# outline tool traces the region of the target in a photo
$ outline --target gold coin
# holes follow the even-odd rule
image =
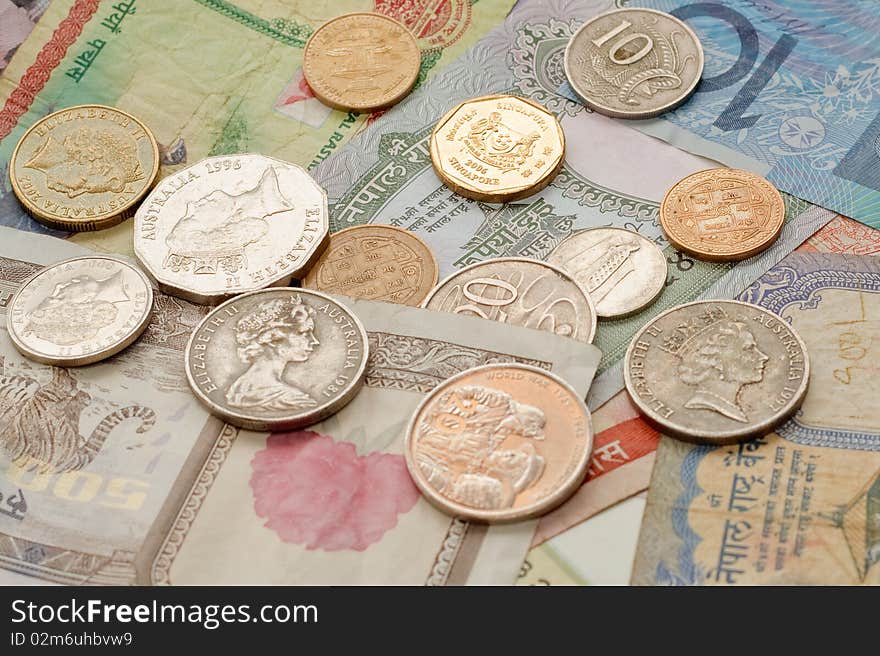
[[[725,168],[717,168],[697,172],[685,177],[670,188],[660,206],[661,227],[668,241],[679,250],[706,261],[736,261],[745,259],[763,251],[777,239],[783,227],[785,215],[784,201],[778,190],[764,178],[748,171]]]
[[[133,215],[135,207],[155,183],[159,167],[158,145],[151,131],[140,121],[126,112],[102,105],[83,105],[60,110],[39,120],[24,134],[13,152],[9,166],[12,189],[28,213],[38,221],[56,229],[70,231],[88,231],[112,227]]]
[[[438,279],[438,265],[432,252],[425,242],[407,230],[385,225],[364,225],[348,228],[331,235],[329,246],[302,281],[302,287],[325,292],[342,294],[353,298],[382,301],[417,306],[426,298]]]
[[[393,19],[380,14],[363,12],[346,14],[333,19],[321,26],[308,40],[303,56],[303,74],[316,97],[325,104],[340,110],[367,113],[390,107],[404,98],[410,91],[417,80],[421,61],[421,52],[414,36],[404,25]]]
[[[446,185],[460,195],[485,202],[500,203],[512,201],[534,194],[548,185],[562,167],[565,150],[565,140],[561,126],[554,115],[536,103],[511,95],[492,95],[473,99],[460,104],[440,119],[432,134],[430,148],[432,161],[436,172]]]

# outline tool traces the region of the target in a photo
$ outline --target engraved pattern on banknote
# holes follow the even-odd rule
[[[839,506],[825,516],[832,521],[835,526],[843,532],[856,570],[860,581],[864,583],[870,570],[880,561],[880,488],[880,470],[878,470],[859,492],[847,503]]]
[[[4,357],[0,356],[0,445],[16,467],[47,473],[58,473],[82,470],[93,461],[114,429],[131,419],[137,420],[136,432],[140,434],[147,432],[153,427],[156,417],[153,410],[136,404],[118,409],[105,416],[88,436],[80,435],[80,414],[93,403],[93,396],[79,389],[78,381],[65,368],[51,367],[51,381],[41,383],[35,378],[20,374],[6,373]]]
[[[136,573],[134,563],[135,554],[131,552],[116,550],[109,556],[80,552],[33,542],[23,538],[0,533],[0,567],[18,573],[61,584],[74,585],[80,584],[95,585],[130,585],[135,583]]]
[[[542,105],[555,114],[573,116],[583,111],[589,111],[580,103],[574,102],[556,93],[557,89],[566,81],[563,65],[564,51],[571,37],[579,26],[579,21],[573,19],[568,22],[552,19],[546,23],[523,24],[517,31],[513,46],[508,55],[508,60],[516,81],[516,86],[521,95]]]
[[[507,362],[515,362],[550,370],[550,363],[526,358],[514,357],[502,353],[470,348],[446,342],[426,338],[385,333],[368,332],[370,356],[366,372],[366,385],[374,387],[384,387],[422,393],[427,393],[449,377],[466,370],[480,365]]]
[[[813,310],[821,312],[822,292],[829,289],[851,290],[856,293],[880,294],[880,268],[873,271],[855,271],[828,265],[823,270],[803,271],[783,263],[775,267],[748,288],[740,295],[740,299],[762,306],[782,316],[792,305],[799,310]],[[776,431],[790,441],[807,445],[874,451],[880,451],[880,433],[863,430],[846,430],[829,427],[814,427],[802,424],[797,415]]]
[[[238,429],[228,424],[224,424],[198,476],[188,494],[174,522],[170,527],[159,551],[152,564],[150,574],[150,585],[171,585],[170,569],[177,554],[222,466],[238,435]]]
[[[429,586],[440,586],[445,585],[456,558],[465,540],[470,524],[466,521],[459,518],[454,518],[449,527],[447,534],[437,555],[425,584]]]
[[[195,0],[200,4],[240,24],[286,45],[299,48],[303,48],[312,31],[312,27],[287,19],[266,20],[238,7],[233,3],[226,0]]]
[[[561,189],[564,196],[578,201],[579,205],[598,209],[602,212],[614,213],[622,217],[629,218],[639,223],[648,222],[655,226],[659,226],[659,204],[655,202],[621,194],[615,191],[601,186],[580,176],[577,172],[563,165],[559,173],[549,186]]]
[[[428,485],[444,496],[467,507],[485,510],[511,509],[517,496],[536,482],[544,472],[545,459],[532,441],[524,442],[516,448],[501,448],[501,444],[512,434],[537,442],[544,439],[545,415],[539,408],[522,403],[503,391],[477,385],[470,385],[451,389],[436,400],[428,409],[416,432],[414,453],[418,466]],[[466,440],[460,439],[463,434],[468,436]]]
[[[572,227],[577,217],[573,215],[562,216],[555,213],[554,206],[540,198],[531,203],[508,203],[498,207],[480,203],[480,208],[487,216],[468,241],[459,248],[466,253],[452,263],[457,268],[462,267],[492,258],[507,256],[529,257],[543,260],[564,239],[572,233]]]

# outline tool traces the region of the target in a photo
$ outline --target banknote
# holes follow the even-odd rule
[[[797,329],[807,345],[811,363],[811,385],[801,411],[775,432],[745,444],[715,448],[690,445],[664,438],[659,446],[632,579],[635,584],[731,585],[736,584],[880,584],[880,380],[878,362],[880,339],[880,258],[822,253],[793,253],[744,292],[743,299],[775,311]]]
[[[15,2],[11,0],[0,0],[0,75],[8,64],[17,49],[33,29],[36,23],[48,7],[49,0],[19,0]]]
[[[646,493],[643,491],[599,513],[590,519],[530,550],[523,563],[516,585],[564,586],[579,585],[626,585],[630,580],[641,518],[644,512]]]
[[[656,449],[661,435],[642,419],[623,390],[593,413],[594,428],[597,432],[596,447],[588,478],[575,495],[558,509],[541,518],[533,542],[533,548],[589,518],[598,512],[648,487]],[[867,255],[880,253],[880,231],[843,216],[837,216],[798,247],[796,252],[850,254]]]
[[[408,475],[402,452],[404,428],[416,404],[435,384],[466,368],[494,362],[523,362],[551,370],[571,382],[578,392],[585,395],[600,357],[597,348],[573,340],[504,324],[490,334],[477,329],[481,320],[443,313],[426,320],[427,311],[382,303],[354,302],[350,305],[369,332],[371,354],[365,388],[339,414],[305,431],[270,435],[239,431],[209,416],[191,394],[183,370],[183,350],[193,328],[203,316],[204,309],[157,293],[155,317],[137,344],[101,364],[71,370],[32,363],[17,354],[5,330],[5,309],[20,282],[43,264],[85,252],[71,242],[0,227],[0,456],[0,568],[47,582],[100,584],[155,583],[512,583],[533,537],[535,521],[487,529],[449,518],[422,499]]]
[[[695,94],[682,106],[657,118],[631,123],[639,129],[689,151],[763,175],[781,190],[876,227],[880,225],[880,152],[876,146],[880,137],[880,15],[874,2],[839,2],[835,0],[733,0],[723,3],[686,0],[599,0],[590,3],[593,14],[620,6],[647,7],[669,12],[688,23],[696,31],[705,51],[705,70]],[[657,76],[674,75],[678,60],[675,52],[661,60]],[[575,97],[566,84],[565,95]]]
[[[764,253],[738,265],[700,262],[675,251],[662,239],[657,210],[665,191],[683,176],[718,164],[689,154],[627,127],[622,123],[585,110],[583,106],[556,93],[564,78],[560,62],[567,42],[581,21],[594,12],[594,3],[550,0],[518,5],[505,22],[393,110],[371,124],[359,136],[315,169],[314,174],[329,194],[332,230],[367,223],[385,223],[408,229],[425,239],[437,255],[441,277],[472,263],[498,256],[546,258],[560,241],[575,232],[595,226],[619,226],[640,232],[664,248],[670,266],[667,286],[657,302],[634,317],[600,322],[595,342],[604,353],[599,375],[591,391],[590,406],[594,409],[623,387],[619,363],[633,333],[655,314],[674,305],[704,296],[732,297],[831,218],[831,213],[789,196],[787,200],[788,221],[778,242]],[[475,96],[501,92],[519,95],[540,103],[558,116],[566,136],[566,161],[560,173],[546,189],[521,201],[500,205],[464,199],[447,189],[433,171],[427,142],[437,119],[457,103]]]
[[[327,19],[349,11],[375,11],[399,19],[414,32],[422,51],[420,78],[424,79],[461,53],[506,16],[514,0],[346,0],[331,2],[292,0],[54,0],[0,79],[0,216],[0,224],[41,232],[43,228],[24,214],[10,192],[6,170],[12,150],[26,128],[50,111],[87,102],[111,105],[137,115],[152,129],[161,145],[163,176],[205,156],[252,151],[312,167],[343,144],[367,122],[370,116],[332,110],[315,99],[302,75],[302,52],[309,35]],[[96,245],[86,236],[77,237],[88,245],[126,253],[130,249],[131,227],[129,223],[101,235]],[[349,53],[350,76],[370,76],[370,66],[352,65],[353,61],[368,62]]]
[[[830,252],[842,254],[867,255],[874,255],[880,253],[880,231],[846,217],[838,215],[798,247],[795,251],[802,252]]]

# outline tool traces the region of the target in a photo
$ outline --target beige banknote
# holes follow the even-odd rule
[[[514,0],[342,0],[324,3],[307,0],[54,0],[0,78],[0,172],[4,172],[12,150],[25,129],[49,111],[76,104],[99,103],[115,106],[139,116],[154,132],[162,148],[162,176],[206,156],[240,152],[257,152],[312,167],[337,150],[365,125],[371,116],[332,110],[316,100],[302,77],[302,52],[309,35],[327,19],[351,11],[376,11],[403,21],[416,36],[422,52],[420,82],[457,57],[506,16]],[[102,250],[130,253],[130,223],[109,231],[76,238]],[[355,43],[339,49],[340,67],[346,67],[352,80],[370,81],[369,61]],[[0,198],[0,224],[32,230],[40,229],[17,206]],[[11,195],[5,182],[0,191]]]
[[[409,583],[512,583],[533,536],[535,522],[486,529],[448,518],[421,499],[407,473],[402,453],[403,429],[415,405],[436,383],[468,367],[491,362],[520,361],[551,369],[585,395],[599,360],[598,349],[575,341],[505,324],[488,334],[477,319],[425,311],[380,303],[358,302],[352,306],[369,331],[371,352],[367,383],[356,399],[339,414],[303,432],[269,435],[238,431],[210,417],[191,395],[183,375],[182,350],[203,309],[157,294],[156,314],[142,340],[121,354],[100,364],[76,369],[53,368],[28,361],[17,354],[3,328],[0,337],[0,566],[15,575],[55,583]],[[63,240],[0,228],[0,308],[6,308],[19,283],[42,264],[84,253],[84,249]]]
[[[748,289],[744,298],[775,311],[793,325],[805,340],[811,360],[811,383],[804,405],[795,417],[777,431],[747,444],[719,448],[697,447],[664,438],[659,447],[633,575],[633,583],[719,585],[750,584],[880,584],[880,343],[880,261],[877,257],[818,253],[793,253]]]

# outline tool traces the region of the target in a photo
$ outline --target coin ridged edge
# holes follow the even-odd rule
[[[493,258],[472,264],[457,270],[440,280],[430,291],[419,307],[430,310],[427,305],[440,289],[453,278],[462,273],[486,264],[500,261],[509,262],[522,262],[543,265],[571,281],[583,294],[592,313],[592,320],[586,343],[592,344],[597,328],[597,316],[595,305],[591,296],[585,288],[567,272],[558,266],[541,260],[523,257],[503,257],[499,258]],[[583,341],[572,337],[577,341]]]
[[[409,28],[401,22],[391,17],[375,12],[352,12],[329,19],[313,32],[307,41],[303,51],[302,66],[304,78],[317,99],[322,103],[334,109],[342,111],[368,114],[389,108],[397,104],[409,94],[417,81],[421,67],[421,49],[415,36]],[[385,102],[373,105],[348,105],[338,101],[324,94],[309,82],[308,65],[308,52],[311,43],[320,30],[334,22],[355,16],[363,16],[378,17],[400,26],[409,35],[418,54],[419,63],[415,66],[415,71],[407,85],[398,93]]]
[[[435,172],[442,182],[455,193],[464,197],[483,202],[494,203],[508,203],[534,195],[548,186],[558,174],[564,164],[566,149],[566,141],[564,132],[558,119],[550,110],[531,100],[510,94],[490,94],[469,99],[457,104],[440,118],[431,133],[429,148],[432,164]],[[466,104],[503,98],[514,98],[522,101],[547,114],[552,117],[561,146],[558,161],[539,181],[529,186],[523,186],[501,193],[481,192],[465,186],[449,177],[443,170],[438,159],[437,150],[434,144],[439,131],[451,118],[454,114]]]
[[[785,203],[780,191],[764,177],[747,170],[728,167],[717,167],[694,172],[677,181],[665,193],[658,210],[661,229],[665,238],[675,248],[698,259],[709,262],[737,262],[747,259],[764,251],[777,241],[785,225],[786,209]],[[664,217],[664,208],[667,204],[670,195],[681,183],[690,178],[709,171],[730,171],[742,173],[758,178],[761,184],[766,185],[770,193],[775,195],[782,207],[781,220],[775,231],[759,244],[743,252],[729,253],[710,253],[698,250],[679,240],[667,227]]]
[[[229,299],[212,309],[196,326],[188,339],[184,354],[184,366],[188,383],[194,395],[211,414],[234,426],[248,430],[266,432],[292,430],[313,425],[338,412],[352,401],[365,383],[365,375],[370,355],[368,333],[357,315],[345,304],[330,295],[315,290],[289,287],[270,287],[241,294]],[[229,412],[201,392],[193,377],[189,361],[194,341],[198,333],[208,321],[211,316],[227,305],[257,294],[264,294],[277,291],[316,296],[339,306],[349,315],[363,340],[363,359],[345,392],[322,408],[317,408],[311,413],[299,419],[268,419],[252,416],[236,415]]]
[[[636,344],[649,327],[670,313],[692,305],[716,303],[723,304],[732,304],[756,309],[773,316],[781,323],[787,323],[778,314],[758,305],[731,299],[705,299],[677,305],[655,316],[634,335],[624,356],[623,363],[624,383],[628,395],[639,411],[641,416],[662,433],[684,442],[713,446],[721,446],[745,442],[773,431],[793,416],[803,403],[808,392],[811,370],[809,354],[805,343],[797,331],[788,323],[788,329],[797,342],[804,355],[804,372],[802,381],[794,397],[791,407],[773,416],[758,428],[744,429],[737,431],[728,431],[721,435],[713,437],[694,436],[675,426],[658,421],[650,413],[650,408],[641,402],[641,398],[633,389],[634,385],[631,379],[629,363]]]
[[[468,369],[444,380],[427,393],[415,409],[407,425],[404,444],[404,455],[409,473],[425,500],[442,512],[478,523],[499,524],[507,524],[523,521],[544,515],[563,504],[576,492],[585,479],[591,459],[595,441],[591,412],[582,398],[571,385],[557,374],[531,365],[512,362],[482,365]],[[412,448],[413,436],[417,421],[422,412],[435,395],[438,388],[447,386],[476,372],[494,369],[511,369],[517,369],[531,373],[546,376],[564,388],[584,412],[586,420],[587,447],[582,458],[562,485],[527,512],[516,512],[512,509],[495,511],[482,511],[468,507],[443,497],[444,502],[438,501],[439,492],[427,486],[418,473],[418,465],[413,461]]]
[[[95,254],[66,259],[46,265],[23,281],[15,293],[7,309],[6,320],[7,333],[16,349],[26,358],[40,363],[54,366],[75,367],[84,366],[97,363],[116,355],[130,346],[144,333],[152,318],[154,307],[154,292],[149,279],[139,267],[123,258],[105,254]],[[83,260],[92,260],[95,259],[104,259],[119,263],[129,268],[141,278],[147,290],[146,310],[143,317],[124,339],[112,347],[92,355],[73,357],[59,357],[43,354],[27,347],[13,329],[13,309],[17,300],[19,291],[52,268],[58,266]]]
[[[116,226],[134,215],[138,205],[150,192],[157,182],[160,165],[160,156],[157,139],[148,126],[135,116],[123,110],[111,106],[96,104],[86,104],[64,108],[42,117],[29,127],[19,140],[14,149],[9,162],[9,177],[13,192],[28,215],[35,220],[54,229],[75,232],[83,232],[101,230]],[[149,140],[154,157],[153,168],[147,177],[148,181],[143,191],[118,211],[91,218],[87,221],[70,221],[40,211],[38,207],[33,207],[21,191],[14,174],[15,165],[21,145],[36,127],[50,118],[67,111],[90,108],[108,110],[124,115],[141,127]]]
[[[700,40],[690,26],[670,13],[643,7],[623,7],[602,13],[588,20],[573,34],[565,48],[563,59],[563,72],[569,86],[582,103],[591,110],[606,116],[623,119],[640,120],[652,118],[681,106],[692,96],[701,80],[705,65],[705,54]],[[699,55],[699,69],[694,81],[680,100],[668,104],[655,110],[633,113],[627,113],[602,105],[583,96],[569,77],[570,63],[570,51],[574,42],[582,30],[601,18],[614,14],[634,10],[661,15],[677,21],[692,38],[696,44]]]

